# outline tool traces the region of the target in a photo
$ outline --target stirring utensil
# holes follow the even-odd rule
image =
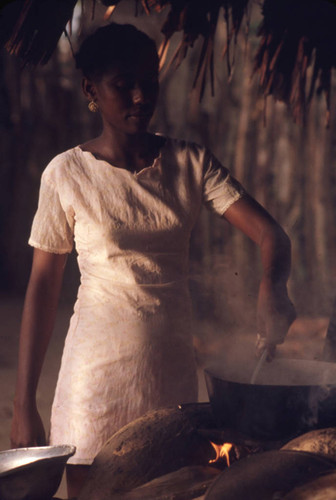
[[[256,366],[252,374],[251,381],[250,379],[250,384],[255,384],[255,382],[260,371],[263,365],[266,360],[268,352],[267,351],[265,348],[259,360],[258,361]]]

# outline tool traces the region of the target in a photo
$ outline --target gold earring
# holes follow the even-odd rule
[[[97,103],[95,101],[91,100],[88,105],[88,109],[92,112],[94,113],[98,111],[99,108]]]

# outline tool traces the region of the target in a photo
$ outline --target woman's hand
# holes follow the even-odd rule
[[[34,446],[42,446],[46,445],[46,440],[44,427],[40,416],[35,405],[28,408],[20,409],[14,408],[13,420],[12,421],[11,436],[10,436],[12,448],[16,448]]]
[[[270,360],[274,357],[277,344],[283,343],[288,330],[291,324],[295,319],[296,316],[295,309],[287,294],[287,289],[285,285],[274,285],[264,278],[260,284],[258,300],[257,318],[258,332],[258,336],[256,346],[256,353],[259,357],[265,349],[269,352],[267,359]]]

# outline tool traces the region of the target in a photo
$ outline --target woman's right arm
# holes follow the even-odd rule
[[[40,446],[46,443],[43,425],[36,406],[36,390],[46,352],[53,329],[67,254],[53,254],[35,248],[32,267],[24,304],[20,334],[18,367],[11,435],[11,447]]]

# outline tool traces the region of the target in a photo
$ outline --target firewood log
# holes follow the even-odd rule
[[[204,494],[207,489],[221,471],[212,467],[192,466],[183,468],[155,479],[129,492],[125,492],[111,496],[111,500],[187,500],[199,497]]]
[[[294,489],[283,498],[283,500],[331,500],[336,498],[336,474],[334,471],[333,473],[327,474],[312,481],[310,481],[303,485]]]
[[[304,451],[317,454],[323,457],[328,458],[336,462],[336,428],[326,428],[312,431],[304,434],[292,440],[282,447],[283,450],[289,450]]]
[[[130,490],[155,478],[189,465],[207,465],[214,453],[210,442],[197,433],[197,428],[213,428],[215,425],[209,404],[196,404],[182,405],[182,406],[151,411],[121,429],[111,437],[95,458],[87,481],[80,495],[78,500],[110,500],[114,494]]]

